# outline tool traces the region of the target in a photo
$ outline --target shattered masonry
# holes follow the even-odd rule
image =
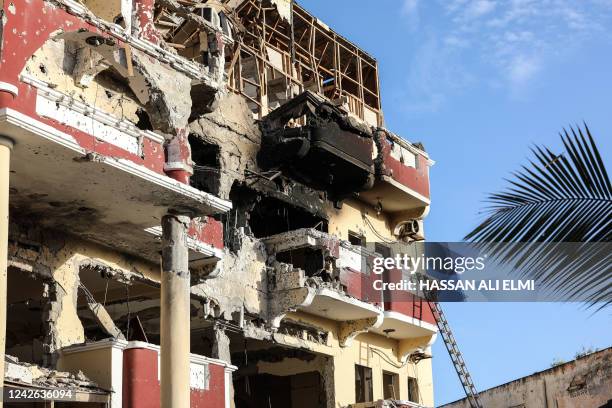
[[[6,388],[75,387],[90,406],[141,407],[177,406],[236,407],[331,407],[399,405],[433,407],[431,348],[438,332],[427,303],[414,293],[407,302],[388,299],[372,289],[373,275],[367,266],[374,256],[392,256],[390,242],[403,244],[405,252],[416,250],[412,243],[424,239],[423,220],[429,211],[429,168],[433,163],[420,143],[410,143],[384,127],[376,60],[291,0],[0,0],[0,156],[9,167],[0,176],[0,196],[10,211],[0,216],[9,238],[0,240],[0,262],[7,261],[7,275],[0,275],[0,303],[6,304],[6,337],[0,337]]]

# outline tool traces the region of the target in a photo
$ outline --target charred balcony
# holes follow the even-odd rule
[[[374,181],[373,139],[368,127],[355,120],[317,94],[307,91],[281,106],[265,117],[262,123],[262,145],[258,157],[259,164],[266,169],[278,168],[292,177],[313,187],[327,192],[332,200],[340,200],[357,192],[371,188]]]

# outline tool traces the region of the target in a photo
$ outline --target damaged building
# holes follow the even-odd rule
[[[0,351],[4,390],[71,390],[71,397],[49,396],[57,407],[202,407],[221,408],[434,406],[430,351],[438,331],[429,305],[417,292],[398,300],[373,289],[372,258],[390,255],[399,242],[406,251],[415,251],[413,243],[424,239],[423,221],[429,210],[429,167],[433,164],[421,143],[411,143],[384,127],[376,60],[291,0],[0,0]]]

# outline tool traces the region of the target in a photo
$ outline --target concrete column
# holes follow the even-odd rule
[[[9,216],[8,212],[9,202],[9,176],[10,154],[13,144],[12,140],[0,135],[0,389],[4,383],[4,374],[5,368],[4,359],[5,353],[6,331],[7,295],[7,267],[8,245],[8,228]],[[2,407],[2,402],[0,399],[0,408]]]
[[[168,214],[162,218],[162,261],[161,296],[161,408],[188,408],[190,404],[190,277],[188,266],[187,230],[189,226],[190,218],[186,216]]]

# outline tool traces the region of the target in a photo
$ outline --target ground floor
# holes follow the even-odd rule
[[[22,224],[11,224],[9,237],[8,254],[6,355],[13,359],[11,371],[6,370],[5,386],[35,387],[41,371],[56,373],[50,376],[72,379],[51,382],[51,388],[61,389],[90,383],[96,400],[58,401],[56,406],[159,407],[160,379],[160,312],[161,306],[159,265],[67,234],[32,228]],[[357,329],[346,335],[347,323],[298,311],[290,311],[283,315],[277,327],[270,325],[269,294],[262,288],[258,296],[260,308],[254,311],[251,307],[228,311],[212,297],[199,296],[193,289],[190,304],[190,372],[191,406],[251,408],[283,408],[370,406],[378,400],[408,401],[426,407],[433,407],[433,394],[430,346],[436,334],[401,339]],[[194,287],[211,283],[194,281]]]

